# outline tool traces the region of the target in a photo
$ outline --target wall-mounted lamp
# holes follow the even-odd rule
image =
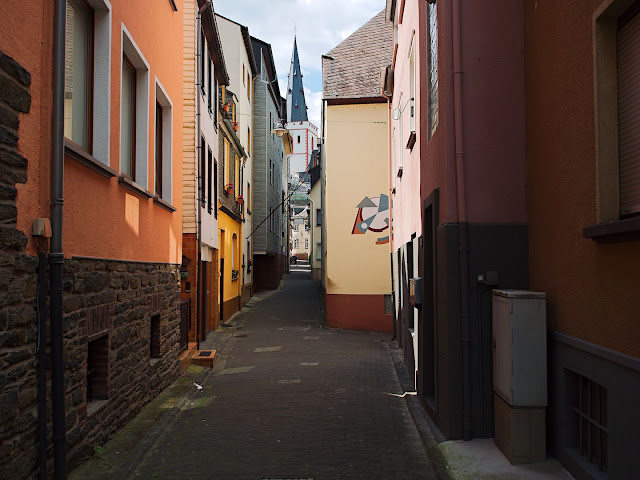
[[[270,131],[272,134],[276,134],[277,136],[281,137],[286,133],[289,131],[285,128],[282,120],[278,120],[276,123],[276,127]]]

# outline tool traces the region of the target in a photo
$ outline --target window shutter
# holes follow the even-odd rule
[[[626,22],[619,24],[617,37],[618,67],[618,120],[619,140],[620,210],[622,216],[640,213],[640,14],[636,8],[635,14]]]

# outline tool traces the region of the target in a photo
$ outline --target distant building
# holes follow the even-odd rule
[[[255,290],[274,289],[278,287],[283,276],[286,257],[283,253],[283,244],[287,244],[287,238],[283,234],[285,214],[285,193],[287,181],[283,174],[283,166],[286,162],[282,139],[272,132],[284,115],[282,108],[280,93],[271,45],[252,36],[251,40],[257,67],[258,75],[254,83],[254,101],[253,184],[253,212],[254,224],[251,225],[254,251],[253,266]]]
[[[251,192],[253,168],[252,150],[253,132],[253,113],[254,93],[253,84],[257,73],[257,68],[248,28],[222,16],[216,15],[217,22],[230,81],[229,88],[222,87],[222,119],[220,133],[221,137],[219,154],[222,160],[219,164],[222,192],[219,197],[220,209],[218,217],[220,238],[220,274],[223,279],[221,283],[221,318],[225,321],[233,314],[241,309],[253,294],[253,271],[248,268],[248,262],[253,262],[253,240],[250,236],[253,219]]]
[[[325,257],[326,318],[328,326],[392,332],[390,265],[389,250],[390,231],[389,223],[388,118],[389,113],[387,100],[382,94],[380,86],[380,71],[391,63],[393,40],[391,26],[385,22],[383,10],[322,58],[324,115],[323,122],[323,180],[326,184],[325,204],[322,220],[326,234],[323,238]]]
[[[289,131],[293,141],[293,154],[289,157],[290,169],[291,174],[300,172],[304,172],[308,171],[310,158],[312,151],[317,148],[318,142],[318,128],[308,120],[307,109],[302,78],[303,78],[302,72],[300,66],[296,39],[294,39],[294,45],[288,80],[286,103],[287,114],[286,121],[286,127]]]

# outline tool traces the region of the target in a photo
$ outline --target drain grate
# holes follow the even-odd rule
[[[208,357],[212,355],[212,351],[202,351],[197,355],[200,357]]]

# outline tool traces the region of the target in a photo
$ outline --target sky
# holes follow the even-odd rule
[[[281,95],[286,94],[287,80],[293,47],[294,33],[296,34],[309,120],[320,128],[320,113],[322,90],[321,56],[332,49],[375,15],[385,8],[385,0],[213,0],[214,8],[217,13],[248,27],[250,35],[271,44],[276,66]]]

